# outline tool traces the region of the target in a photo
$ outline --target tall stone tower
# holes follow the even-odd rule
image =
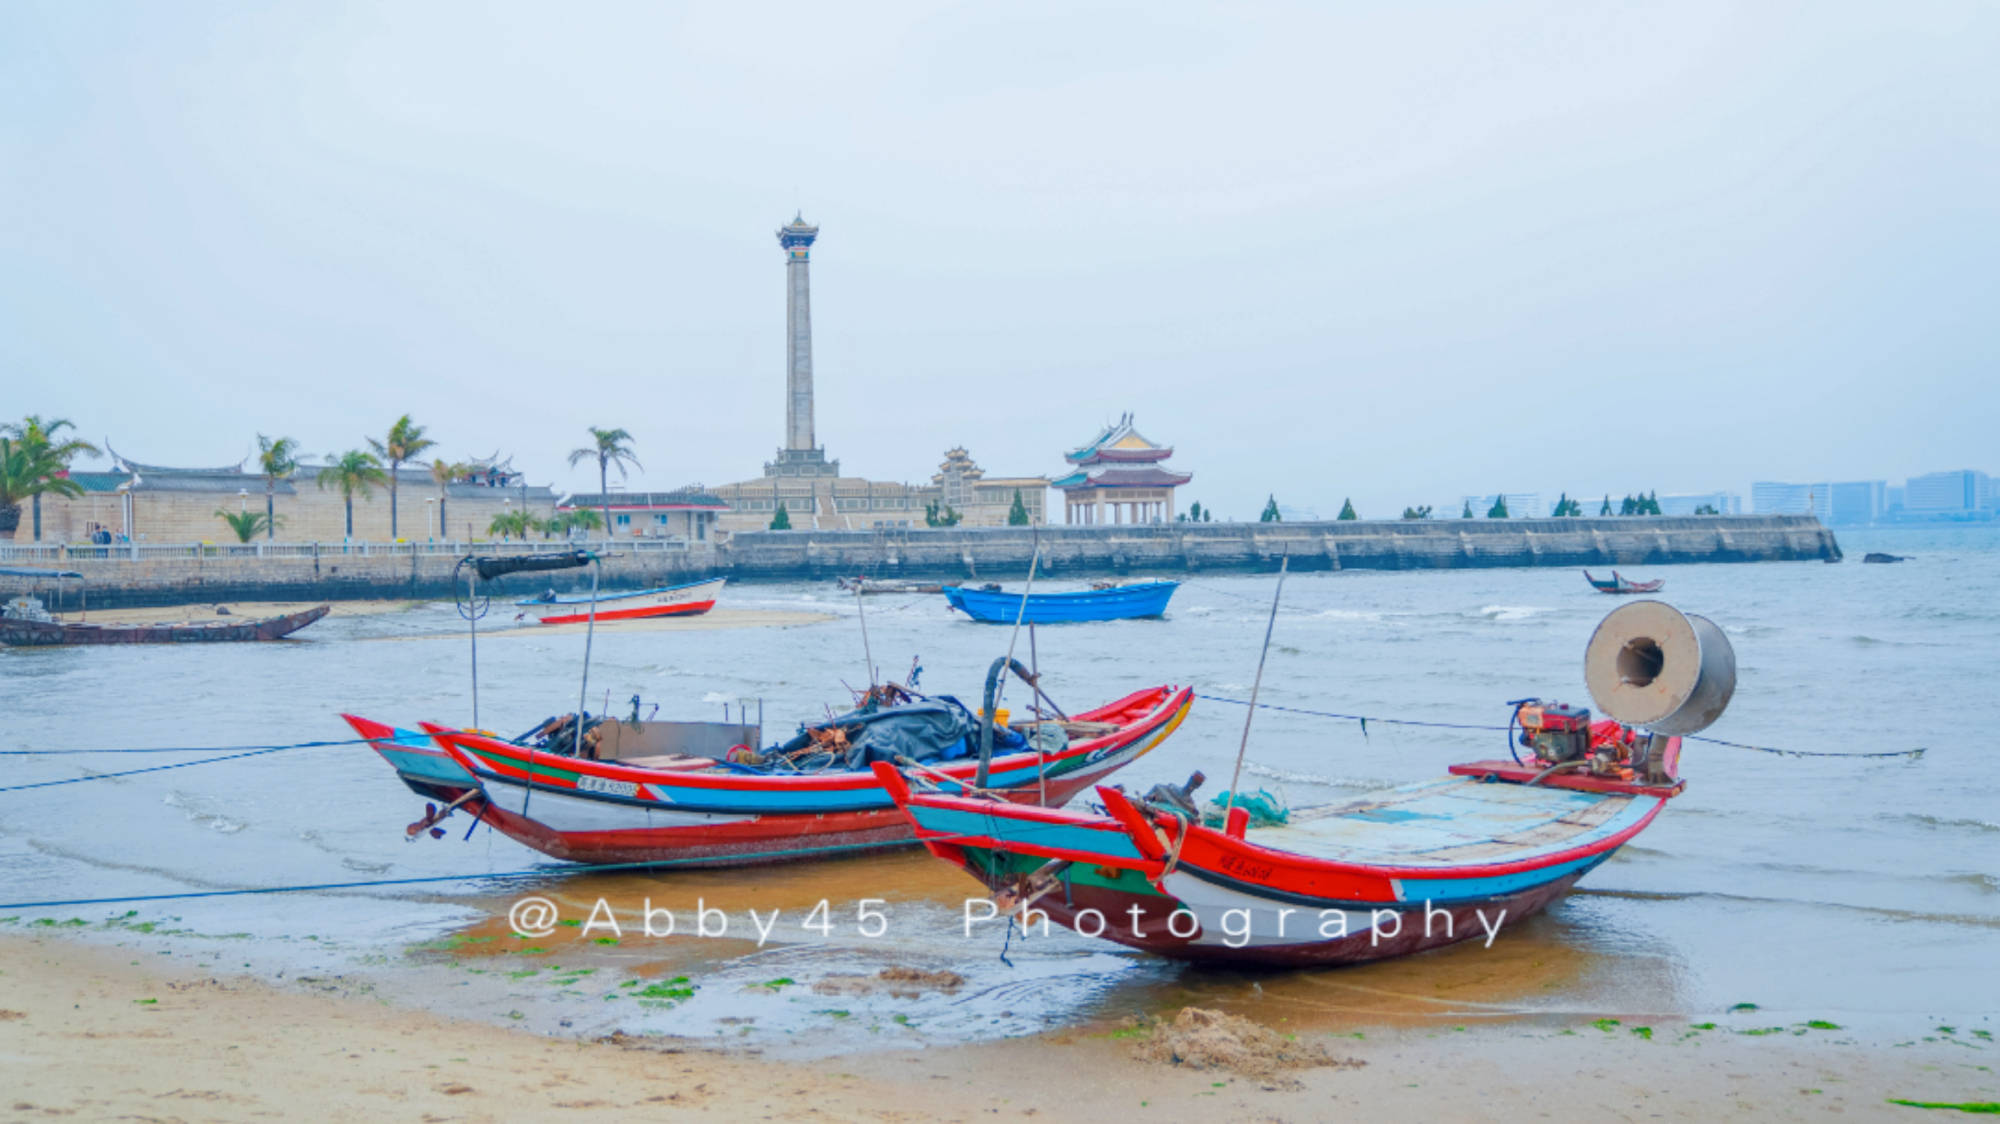
[[[785,443],[778,451],[777,460],[765,465],[766,476],[838,476],[838,461],[829,462],[815,440],[810,300],[809,253],[820,228],[804,221],[801,213],[777,231],[777,239],[786,256],[787,290],[787,387]]]

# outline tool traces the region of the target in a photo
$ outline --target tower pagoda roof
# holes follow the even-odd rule
[[[1065,454],[1065,459],[1074,464],[1089,465],[1107,462],[1150,463],[1168,459],[1173,453],[1172,447],[1158,445],[1137,431],[1134,424],[1134,415],[1128,412],[1115,423],[1108,425],[1090,442]]]

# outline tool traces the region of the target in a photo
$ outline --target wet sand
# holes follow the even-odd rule
[[[923,1049],[891,1048],[807,1064],[775,1061],[670,1038],[581,1042],[411,1011],[338,977],[271,986],[174,963],[150,963],[142,953],[52,937],[0,936],[0,1054],[9,1076],[0,1111],[9,1120],[53,1117],[249,1120],[310,1114],[326,1119],[630,1119],[635,1112],[670,1117],[866,1120],[1088,1119],[1119,1112],[1164,1120],[1312,1120],[1387,1110],[1400,1119],[1457,1120],[1602,1118],[1808,1120],[1835,1113],[1862,1118],[1917,1116],[1888,1099],[1986,1103],[2000,1098],[1990,1049],[1947,1040],[1869,1044],[1832,1031],[1751,1036],[1661,1024],[1642,1037],[1625,1025],[1522,1025],[1297,1035],[1322,1039],[1330,1057],[1363,1063],[1251,1076],[1142,1059],[1144,1031],[1061,1032],[973,1045]]]

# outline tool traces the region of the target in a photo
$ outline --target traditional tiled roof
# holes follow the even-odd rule
[[[608,506],[614,509],[670,510],[729,510],[729,505],[718,496],[699,490],[682,490],[670,492],[617,493],[573,494],[564,498],[559,506],[565,509],[598,508]]]
[[[1128,413],[1121,416],[1118,422],[1108,426],[1090,442],[1065,454],[1065,458],[1072,463],[1083,465],[1109,461],[1136,463],[1148,463],[1166,459],[1174,453],[1171,447],[1159,446],[1139,433],[1134,426],[1132,414]]]
[[[239,461],[233,465],[208,468],[181,468],[139,463],[124,457],[109,445],[108,440],[104,444],[116,468],[127,472],[150,473],[161,475],[206,475],[239,474],[243,472],[245,461]]]
[[[1134,466],[1099,464],[1081,469],[1053,482],[1051,486],[1061,489],[1096,487],[1175,487],[1188,483],[1192,478],[1191,474],[1177,473],[1154,465]]]

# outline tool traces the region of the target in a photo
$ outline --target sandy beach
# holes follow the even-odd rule
[[[1669,1026],[1527,1024],[1358,1032],[1295,1045],[1322,1053],[1325,1064],[1209,1068],[1177,1063],[1150,1039],[1170,1028],[1136,1028],[1104,1034],[1064,1032],[964,1046],[886,1049],[811,1062],[780,1062],[666,1037],[575,1041],[415,1011],[338,978],[270,985],[151,957],[143,943],[114,947],[17,933],[0,937],[0,1055],[9,1077],[0,1112],[13,1121],[61,1118],[248,1121],[295,1117],[306,1107],[318,1118],[459,1120],[672,1118],[881,1120],[1104,1119],[1110,1114],[1170,1121],[1303,1121],[1379,1113],[1424,1120],[1581,1119],[1770,1120],[1927,1118],[1891,1099],[1962,1103],[2000,1100],[1990,1047],[1935,1036],[1905,1045],[1856,1041],[1835,1031],[1755,1035]]]

